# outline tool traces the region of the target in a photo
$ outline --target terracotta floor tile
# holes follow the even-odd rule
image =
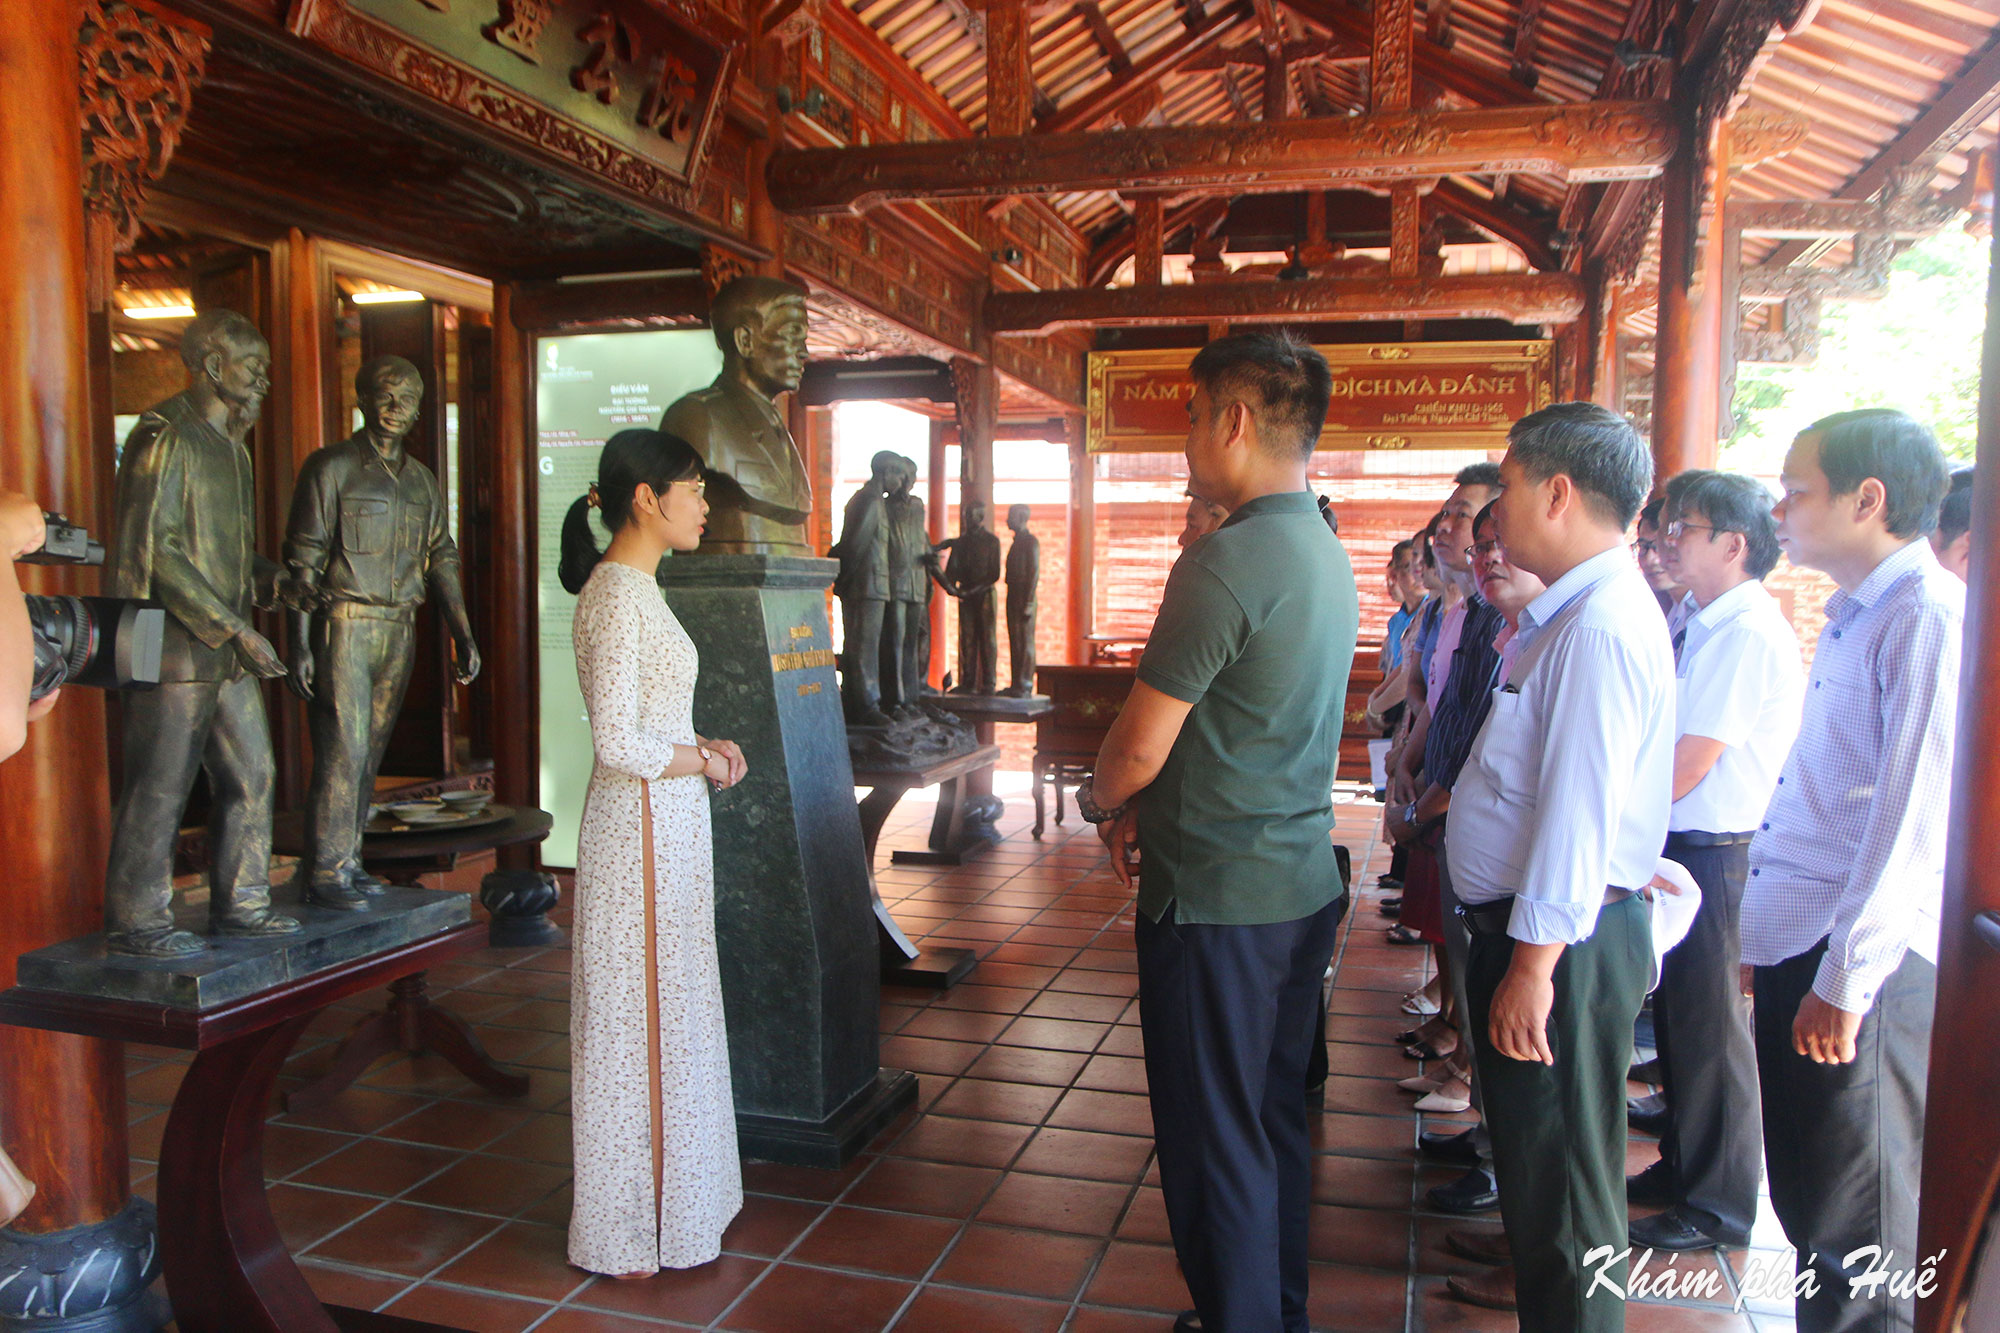
[[[987,1048],[965,1072],[975,1078],[1065,1087],[1071,1083],[1091,1057],[1085,1052],[1040,1050],[1028,1047],[996,1045]]]
[[[1144,1171],[1153,1149],[1150,1138],[1046,1127],[1038,1131],[1014,1165],[1016,1170],[1058,1177],[1128,1183],[1136,1180]]]
[[[1057,1333],[1069,1311],[1066,1304],[972,1291],[960,1291],[932,1286],[924,1289],[894,1326],[896,1333]]]
[[[1038,952],[1037,946],[1023,946],[1001,945],[985,960],[980,963],[974,975],[980,984],[1040,990],[1060,975],[1060,965],[1033,964],[1015,961],[1000,956],[1003,950],[1022,949]],[[1063,951],[1054,951],[1059,957]]]
[[[1315,1202],[1368,1208],[1409,1209],[1414,1195],[1414,1162],[1322,1154],[1313,1161],[1313,1197]]]
[[[1079,1308],[1068,1327],[1068,1333],[1170,1333],[1172,1319],[1159,1314],[1140,1314],[1128,1311],[1094,1308]]]
[[[510,1218],[546,1198],[570,1180],[570,1169],[524,1161],[507,1161],[491,1156],[468,1157],[409,1191],[404,1197],[413,1202]]]
[[[1173,1313],[1189,1307],[1190,1300],[1171,1248],[1122,1242],[1112,1242],[1087,1288],[1084,1299],[1090,1303]]]
[[[1309,1236],[1309,1250],[1312,1260],[1349,1266],[1406,1271],[1408,1261],[1412,1219],[1407,1211],[1357,1209],[1326,1205],[1313,1206]]]
[[[428,1284],[418,1287],[388,1307],[385,1313],[457,1329],[476,1329],[483,1333],[520,1333],[552,1307],[546,1302],[521,1300],[488,1293],[470,1292]]]
[[[1402,1090],[1393,1082],[1380,1078],[1358,1078],[1330,1073],[1325,1089],[1324,1106],[1327,1112],[1398,1117],[1410,1114],[1419,1095]],[[1424,1068],[1420,1070],[1417,1062],[1406,1061],[1410,1071],[1400,1077],[1409,1077],[1421,1072],[1433,1072],[1431,1062],[1423,1062]]]
[[[1373,1272],[1314,1263],[1310,1270],[1308,1310],[1314,1333],[1375,1333],[1387,1329],[1400,1329],[1404,1326],[1407,1300],[1407,1277],[1403,1271]]]
[[[281,1179],[314,1163],[355,1142],[354,1136],[276,1123],[265,1126],[263,1138],[263,1159],[266,1179]]]
[[[1156,1185],[1145,1185],[1137,1191],[1116,1233],[1119,1240],[1146,1244],[1171,1245],[1171,1236],[1164,1204],[1163,1192]]]
[[[961,1077],[934,1105],[933,1113],[948,1116],[1038,1125],[1063,1096],[1063,1089],[1038,1084],[1006,1082]]]
[[[862,1270],[891,1277],[917,1279],[927,1272],[960,1228],[956,1219],[836,1207],[818,1222],[787,1258],[789,1263]]]
[[[461,1159],[462,1154],[452,1150],[388,1140],[364,1139],[300,1172],[295,1177],[297,1183],[358,1192],[386,1197],[396,1196]]]
[[[1018,1014],[1037,998],[1038,991],[1026,988],[979,984],[965,982],[957,986],[930,1007],[934,1010],[956,1011],[967,1010],[1000,1014]]]
[[[724,1251],[752,1256],[775,1257],[785,1251],[825,1210],[821,1204],[751,1194],[745,1196],[743,1207],[721,1237]]]
[[[665,1329],[699,1327],[694,1325],[664,1322],[572,1306],[556,1310],[542,1323],[536,1326],[535,1333],[662,1333]]]
[[[874,1165],[846,1196],[843,1202],[874,1208],[966,1219],[976,1210],[1002,1176],[997,1170],[885,1157]]]
[[[904,1026],[899,1035],[925,1037],[982,1044],[991,1042],[1015,1020],[1010,1015],[960,1010],[929,1009],[912,1019]]]
[[[169,1116],[165,1110],[159,1110],[153,1114],[134,1121],[128,1127],[128,1151],[134,1159],[149,1162],[158,1162],[160,1150]]]
[[[1106,972],[1077,968],[1067,968],[1049,983],[1048,990],[1060,992],[1130,997],[1137,994],[1138,980],[1136,975],[1122,972]]]
[[[919,1073],[953,1076],[963,1073],[985,1048],[977,1043],[941,1040],[904,1035],[898,1035],[883,1039],[879,1046],[880,1063],[885,1067],[903,1069]]]
[[[295,1253],[306,1249],[380,1205],[380,1200],[370,1197],[287,1184],[278,1184],[267,1187],[266,1195],[286,1248]]]
[[[1410,1327],[1414,1333],[1515,1333],[1519,1325],[1514,1313],[1484,1309],[1459,1300],[1448,1292],[1443,1278],[1418,1278],[1415,1283],[1411,1304]]]
[[[343,1091],[325,1106],[312,1111],[284,1114],[283,1123],[360,1134],[371,1133],[429,1104],[429,1099],[362,1086],[353,1086]]]
[[[1096,1052],[1102,1054],[1139,1058],[1144,1056],[1144,1045],[1139,1027],[1127,1025],[1115,1025]]]
[[[732,1309],[718,1327],[747,1333],[796,1333],[809,1329],[816,1333],[876,1333],[885,1328],[912,1290],[911,1284],[779,1264]]]
[[[712,1321],[771,1265],[766,1260],[724,1255],[708,1264],[685,1270],[668,1270],[647,1279],[630,1282],[601,1277],[572,1299],[571,1305],[705,1326]]]
[[[1101,1239],[1052,1234],[1043,1230],[1016,1230],[976,1224],[966,1228],[932,1280],[957,1286],[985,1288],[1065,1300],[1071,1299],[1105,1244]]]
[[[567,1167],[573,1163],[573,1125],[569,1116],[554,1114],[541,1114],[525,1120],[514,1129],[505,1133],[487,1145],[484,1151],[492,1155]]]
[[[319,1244],[311,1252],[317,1257],[356,1267],[416,1277],[425,1276],[487,1235],[498,1225],[491,1219],[395,1202],[381,1208]]]
[[[570,1221],[573,1203],[573,1192],[570,1184],[565,1184],[547,1198],[523,1211],[516,1220],[554,1226],[567,1227]]]
[[[316,1295],[325,1304],[372,1312],[401,1293],[411,1285],[409,1279],[357,1273],[306,1260],[299,1263],[299,1268]]]
[[[831,1201],[843,1192],[865,1171],[874,1164],[872,1159],[861,1157],[838,1169],[827,1169],[754,1162],[746,1162],[743,1166],[744,1188],[749,1191],[811,1201]]]
[[[377,1131],[380,1137],[457,1149],[474,1150],[485,1147],[496,1139],[526,1123],[532,1113],[506,1107],[451,1101],[440,1101],[428,1105]]]
[[[1145,1094],[1148,1088],[1143,1059],[1101,1053],[1092,1057],[1089,1064],[1076,1080],[1076,1087],[1093,1090]]]
[[[1029,1016],[1099,1022],[1115,1021],[1127,1006],[1128,997],[1115,994],[1108,995],[1055,991],[1043,991],[1023,1012]]]
[[[1031,1126],[980,1119],[958,1119],[928,1115],[882,1149],[886,1155],[1001,1169],[1008,1166],[1035,1132]]]
[[[1150,1104],[1145,1097],[1131,1094],[1071,1089],[1050,1116],[1048,1122],[1052,1126],[1152,1137],[1153,1128]]]
[[[510,1223],[444,1269],[435,1280],[554,1302],[562,1300],[591,1280],[590,1275],[567,1264],[567,1229],[516,1222]]]
[[[1109,1024],[1045,1018],[1022,1017],[1015,1020],[997,1039],[1000,1044],[1028,1047],[1093,1052],[1103,1040]]]
[[[987,963],[981,963],[982,967],[1000,964],[1019,964],[1054,973],[1050,982],[1060,977],[1062,969],[1074,958],[1075,948],[1052,945],[1008,942],[995,949]]]
[[[1127,1184],[1055,1178],[1016,1172],[1008,1174],[978,1214],[978,1221],[994,1225],[1007,1225],[1096,1236],[1109,1236],[1132,1191]]]
[[[1315,1119],[1309,1128],[1316,1151],[1349,1155],[1408,1159],[1413,1151],[1417,1132],[1413,1117],[1376,1117],[1329,1112]]]
[[[1024,927],[1015,934],[1011,942],[1080,948],[1090,944],[1097,934],[1095,930],[1082,930],[1066,927],[1036,924]]]

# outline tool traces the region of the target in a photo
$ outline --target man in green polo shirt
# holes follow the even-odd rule
[[[1190,544],[1172,572],[1129,699],[1106,739],[1078,806],[1098,824],[1121,884],[1139,883],[1136,937],[1147,1070],[1163,1190],[1176,1253],[1196,1306],[1175,1324],[1182,1333],[1306,1333],[1310,1153],[1303,1086],[1324,970],[1347,899],[1331,847],[1331,793],[1358,621],[1357,591],[1346,552],[1321,517],[1306,472],[1326,414],[1332,378],[1323,357],[1287,333],[1256,333],[1216,340],[1195,357],[1187,453],[1192,491],[1231,511],[1222,528]]]

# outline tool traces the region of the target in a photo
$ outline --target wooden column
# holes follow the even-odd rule
[[[1094,554],[1095,550],[1094,459],[1087,453],[1083,418],[1073,415],[1066,418],[1070,466],[1070,495],[1068,511],[1068,536],[1069,552],[1067,661],[1074,666],[1088,663],[1087,639],[1094,629]]]
[[[1705,179],[1701,176],[1691,132],[1683,135],[1684,146],[1667,166],[1663,181],[1657,354],[1652,419],[1656,479],[1662,480],[1686,469],[1712,466],[1716,458],[1721,374],[1721,250],[1718,227],[1709,226],[1710,243],[1701,244],[1702,219],[1720,207],[1727,181],[1726,130],[1718,128]]]
[[[1159,287],[1163,280],[1163,202],[1159,195],[1142,195],[1134,201],[1135,259],[1134,284]]]
[[[947,467],[947,436],[952,427],[942,420],[932,420],[929,424],[928,467],[926,488],[927,534],[933,547],[947,537],[946,511],[948,506]],[[928,616],[932,650],[927,669],[927,678],[932,688],[942,689],[947,654],[947,597],[933,589],[928,601]]]
[[[499,726],[494,737],[494,788],[498,802],[533,807],[539,804],[539,656],[536,524],[534,520],[536,460],[532,442],[529,369],[534,339],[515,323],[515,287],[504,282],[495,284],[493,318],[493,388],[492,513],[494,565],[484,582],[490,590],[496,639],[483,655],[486,666],[482,681],[492,692],[493,716],[516,719],[516,725]],[[538,858],[534,844],[500,849],[499,866],[510,869],[534,868]]]
[[[991,136],[1008,137],[1026,134],[1031,126],[1033,103],[1029,58],[1028,10],[1024,0],[989,0],[986,15],[987,105],[986,133]]]
[[[993,511],[994,469],[994,443],[997,426],[998,398],[997,376],[991,361],[975,362],[965,358],[953,358],[952,367],[956,388],[961,459],[960,496],[961,515],[965,507],[978,501],[986,507],[989,528],[998,526]],[[993,771],[986,769],[967,775],[966,790],[969,795],[991,795]],[[989,721],[975,722],[975,733],[982,744],[994,741],[995,724]],[[996,686],[999,667],[997,652],[1001,630],[996,614],[995,633],[996,655]],[[960,662],[959,677],[961,684],[965,678],[965,665]],[[996,587],[994,613],[1002,594]]]
[[[1369,87],[1371,109],[1376,112],[1408,112],[1413,101],[1414,34],[1415,30],[1414,0],[1375,0]]]
[[[1995,233],[1982,362],[1977,460],[1955,770],[1938,956],[1936,1016],[1933,1023],[1917,1260],[1943,1252],[1936,1298],[1918,1303],[1917,1333],[1941,1333],[1954,1327],[2000,1178],[2000,1143],[1993,1134],[1993,1099],[2000,1090],[2000,1049],[1993,1041],[1992,1016],[2000,1006],[2000,862],[1991,853],[2000,840],[2000,673],[2000,474],[2000,229]],[[1974,923],[1984,914],[1989,930],[1983,941]]]
[[[85,341],[86,271],[78,85],[78,0],[41,0],[0,8],[0,257],[0,446],[0,487],[22,492],[109,537],[98,501],[100,479],[90,449]],[[0,986],[12,985],[17,954],[102,929],[102,898],[110,822],[104,700],[100,691],[75,687],[46,719],[30,727],[26,748],[0,766],[0,846],[6,847],[9,894],[0,918]],[[119,1043],[0,1026],[0,1141],[40,1189],[13,1231],[43,1233],[104,1221],[123,1211],[129,1198],[123,1048]],[[97,592],[96,571],[23,570],[23,582],[36,591]]]

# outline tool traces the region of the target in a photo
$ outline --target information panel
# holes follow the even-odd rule
[[[1552,401],[1551,342],[1539,340],[1319,346],[1333,374],[1332,397],[1318,449],[1503,449],[1509,425]],[[1187,434],[1187,405],[1194,389],[1186,374],[1195,349],[1094,352],[1088,354],[1087,446],[1090,451],[1181,451]]]
[[[543,337],[536,347],[541,806],[554,815],[554,826],[541,851],[545,865],[574,867],[583,802],[593,765],[590,732],[575,669],[572,622],[576,599],[562,588],[558,576],[563,522],[571,505],[596,479],[598,458],[608,437],[630,427],[656,427],[668,406],[687,392],[710,383],[721,368],[721,353],[708,329],[690,329]],[[591,521],[600,549],[609,541],[593,510]]]

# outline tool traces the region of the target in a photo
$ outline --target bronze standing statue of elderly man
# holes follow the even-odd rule
[[[307,701],[314,762],[307,806],[306,900],[320,906],[356,911],[383,885],[362,870],[357,854],[369,800],[411,674],[416,618],[427,589],[436,596],[457,650],[456,679],[469,683],[481,668],[461,587],[459,556],[446,524],[446,508],[432,470],[405,452],[404,441],[418,418],[425,386],[415,365],[392,355],[367,362],[356,376],[357,399],[366,424],[355,435],[314,452],[300,469],[285,542],[289,599],[294,609],[294,658],[289,676],[294,691]]]
[[[681,397],[665,412],[659,429],[687,440],[704,457],[710,511],[700,550],[711,553],[811,554],[804,528],[813,506],[810,478],[774,397],[798,387],[806,362],[807,315],[804,289],[782,280],[752,275],[733,279],[718,289],[710,308],[711,325],[724,357],[723,368],[711,385]]]
[[[269,875],[275,766],[258,678],[283,675],[283,663],[249,619],[260,581],[255,547],[255,492],[250,458],[243,444],[269,390],[270,350],[256,326],[236,312],[209,309],[196,316],[182,335],[180,352],[189,374],[189,388],[146,411],[126,441],[115,484],[116,537],[105,576],[109,595],[158,601],[167,611],[159,687],[124,697],[123,787],[115,816],[106,886],[107,947],[114,952],[161,959],[192,955],[206,947],[200,937],[173,926],[171,877],[175,840],[198,766],[207,770],[211,800],[210,924],[216,935],[267,936],[297,932],[298,922],[271,909]]]

